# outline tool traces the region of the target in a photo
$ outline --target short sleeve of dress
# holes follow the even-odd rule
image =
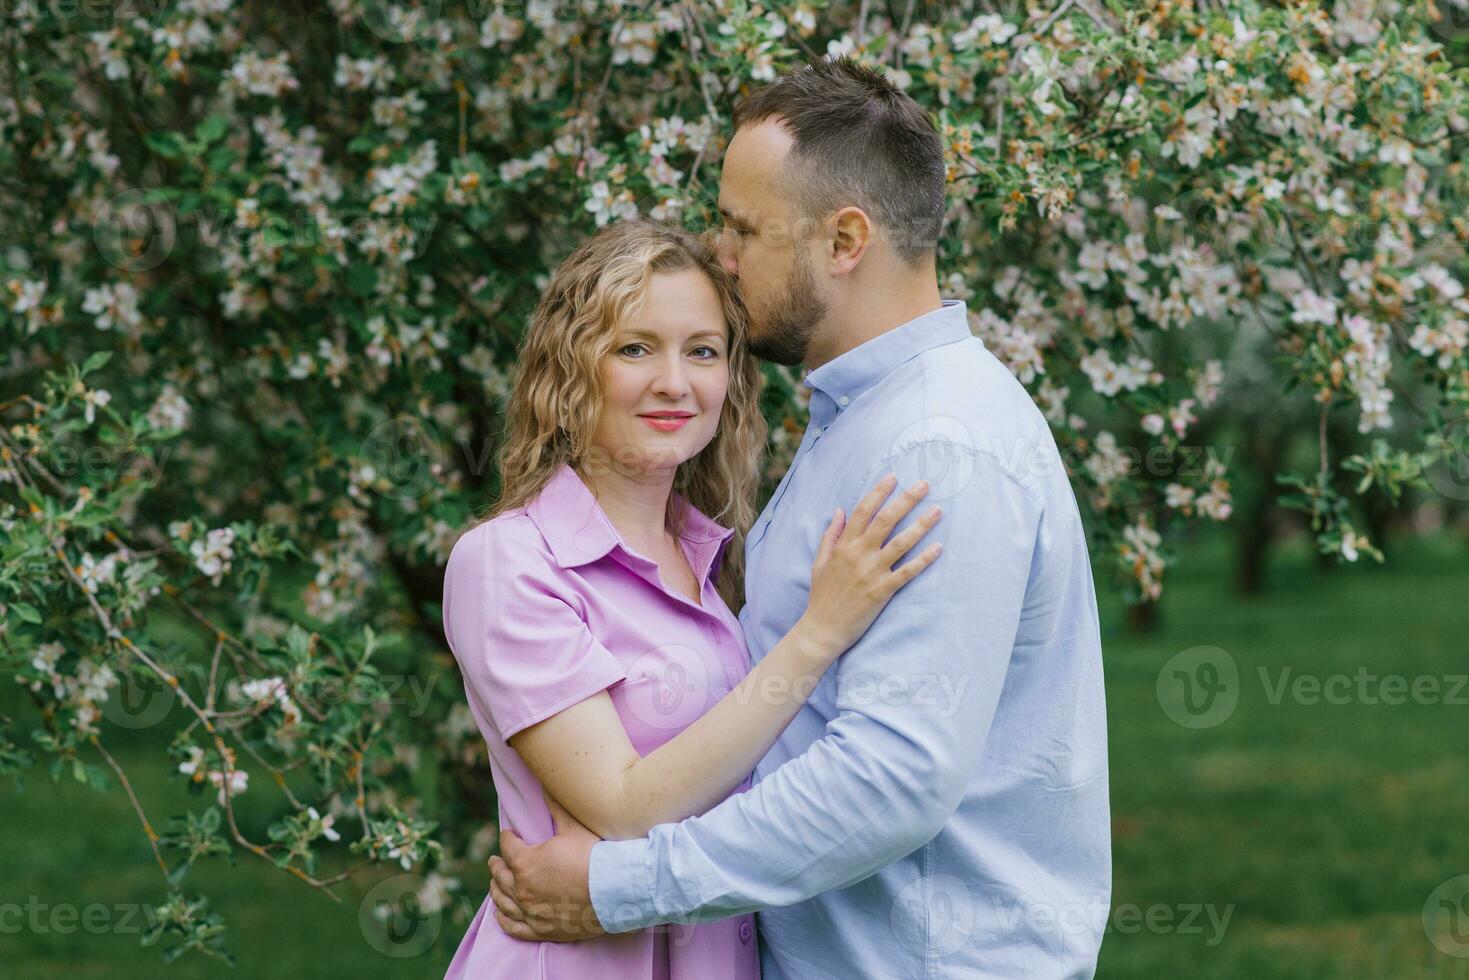
[[[539,533],[530,525],[513,521],[490,522],[467,531],[455,544],[446,567],[442,610],[446,637],[465,678],[502,740],[628,677],[616,657],[595,638],[575,608],[562,596],[557,567],[540,545]]]

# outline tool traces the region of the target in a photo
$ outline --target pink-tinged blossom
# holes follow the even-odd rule
[[[1307,287],[1292,298],[1293,311],[1290,319],[1296,323],[1306,323],[1315,322],[1329,325],[1336,323],[1337,307],[1335,301],[1328,297],[1321,296]]]
[[[1115,436],[1110,432],[1104,431],[1098,434],[1095,443],[1095,452],[1085,459],[1084,465],[1095,481],[1104,487],[1124,478],[1129,474],[1131,467],[1128,457],[1120,451]]]
[[[210,577],[213,584],[218,585],[222,575],[230,569],[233,556],[232,544],[235,537],[234,528],[225,527],[210,530],[204,539],[193,541],[190,550],[201,573]]]
[[[130,328],[139,326],[143,320],[137,305],[139,296],[135,288],[128,282],[108,283],[86,290],[82,307],[83,312],[94,315],[94,324],[98,330],[109,330],[116,326]]]
[[[1191,409],[1195,402],[1193,398],[1185,398],[1177,405],[1168,410],[1169,424],[1177,437],[1183,438],[1189,425],[1198,419],[1192,414]]]
[[[521,38],[524,31],[524,23],[520,18],[508,15],[502,7],[497,6],[485,20],[481,26],[479,41],[480,46],[488,48],[511,43]]]
[[[300,85],[291,70],[289,52],[282,51],[268,58],[262,58],[255,50],[246,50],[226,73],[226,77],[232,82],[238,92],[279,99],[288,92],[297,89]]]
[[[1426,359],[1432,360],[1440,370],[1450,370],[1469,344],[1469,321],[1451,315],[1444,323],[1437,327],[1421,324],[1417,325],[1409,340],[1410,346]]]
[[[111,399],[111,394],[105,389],[93,389],[84,391],[82,396],[84,405],[84,419],[88,425],[94,422],[97,408],[107,405]]]
[[[1224,378],[1223,365],[1218,359],[1211,359],[1206,361],[1194,384],[1194,395],[1200,405],[1205,408],[1209,407],[1217,400]]]

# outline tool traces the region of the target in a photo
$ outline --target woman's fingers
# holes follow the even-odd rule
[[[920,480],[886,504],[872,521],[868,531],[875,539],[876,544],[880,545],[885,539],[895,525],[927,494],[929,487],[927,481]]]
[[[829,557],[846,524],[844,512],[841,508],[837,508],[819,544],[815,564],[820,565]]]
[[[942,515],[942,509],[938,506],[933,506],[910,525],[894,536],[880,551],[888,567],[909,552],[928,531],[932,529]]]
[[[934,542],[922,551],[918,557],[893,570],[893,593],[913,579],[936,560],[941,554],[943,547],[942,542]]]
[[[855,529],[855,533],[860,534],[866,531],[870,519],[890,493],[897,481],[896,475],[890,473],[879,481],[877,485],[862,498],[853,510],[850,521],[846,525]]]

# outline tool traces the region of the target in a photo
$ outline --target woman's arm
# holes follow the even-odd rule
[[[606,690],[514,734],[509,741],[548,793],[591,830],[609,841],[644,837],[651,827],[704,813],[725,798],[748,775],[805,702],[825,669],[863,634],[894,593],[934,561],[939,552],[935,547],[894,571],[891,567],[938,521],[937,507],[885,544],[888,533],[927,491],[920,483],[877,512],[895,482],[885,479],[856,507],[848,524],[839,510],[822,539],[813,568],[811,597],[805,614],[744,679],[707,712],[645,758],[634,749]]]
[[[803,704],[831,658],[797,628],[788,633],[732,691],[673,738],[643,758],[634,749],[608,693],[604,690],[514,735],[509,743],[540,781],[544,789],[592,831],[607,840],[642,838],[651,827],[705,812],[726,797],[747,776]]]

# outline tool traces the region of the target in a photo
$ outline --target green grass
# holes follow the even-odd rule
[[[1138,928],[1114,914],[1098,971],[1101,978],[1248,978],[1254,980],[1469,978],[1469,960],[1444,956],[1426,937],[1421,912],[1435,886],[1469,870],[1463,827],[1469,807],[1469,766],[1462,749],[1469,706],[1444,704],[1304,704],[1288,695],[1273,704],[1257,671],[1290,667],[1296,675],[1452,675],[1469,673],[1465,645],[1469,560],[1462,543],[1443,538],[1405,543],[1385,569],[1371,564],[1321,574],[1303,548],[1286,549],[1273,560],[1267,594],[1249,602],[1232,595],[1224,541],[1216,536],[1191,549],[1169,580],[1158,631],[1144,638],[1129,634],[1105,581],[1100,579],[1108,693],[1116,909],[1152,910],[1157,926]],[[58,930],[0,917],[0,973],[9,980],[43,978],[442,976],[464,926],[444,919],[436,942],[420,956],[394,959],[375,950],[358,924],[359,908],[371,884],[394,873],[388,868],[339,888],[339,905],[245,854],[235,868],[215,860],[194,870],[188,891],[204,892],[226,918],[239,964],[234,972],[195,956],[165,968],[157,951],[117,928]],[[32,771],[23,794],[0,782],[0,909],[7,903],[104,907],[115,924],[124,905],[157,901],[161,882],[127,800]],[[1194,731],[1173,723],[1157,701],[1158,672],[1174,653],[1200,645],[1220,646],[1237,662],[1241,679],[1237,709],[1218,727]],[[184,808],[185,793],[165,772],[161,728],[118,740],[118,752],[155,819]],[[1195,906],[1231,916],[1221,936],[1202,911],[1187,930],[1178,927]],[[475,880],[461,907],[472,914],[487,882]],[[30,720],[11,692],[0,692],[4,712]],[[258,840],[272,815],[255,813],[249,832]]]
[[[9,904],[21,906],[20,912],[0,913],[0,977],[10,980],[173,978],[301,978],[443,976],[460,935],[446,919],[438,943],[413,959],[391,958],[372,947],[358,921],[359,909],[372,885],[394,875],[395,868],[372,868],[335,888],[340,904],[243,851],[233,867],[216,857],[197,864],[183,883],[187,895],[204,894],[227,921],[227,945],[238,961],[234,971],[220,961],[192,954],[165,966],[158,948],[139,945],[147,929],[137,907],[163,900],[165,886],[130,804],[119,788],[101,795],[66,776],[53,784],[40,767],[25,774],[25,792],[17,793],[11,780],[0,782],[0,807],[5,833],[0,835],[0,910]],[[168,778],[164,747],[167,726],[133,734],[114,751],[156,825],[169,814],[204,807],[189,797],[181,781]],[[245,809],[241,813],[241,829],[251,840],[266,842],[265,827],[281,814]],[[317,870],[324,877],[353,863],[354,856],[343,852]],[[243,802],[261,804],[267,784],[252,784]],[[83,928],[83,917],[90,906],[100,907],[89,913],[100,928]],[[70,907],[71,920],[50,918],[58,906]],[[4,710],[15,717],[17,705],[8,701]]]
[[[1144,638],[1124,634],[1114,602],[1104,609],[1114,847],[1114,906],[1181,908],[1188,903],[1234,909],[1222,939],[1210,945],[1211,928],[1184,934],[1177,930],[1109,931],[1098,976],[1229,978],[1260,980],[1469,977],[1469,961],[1440,953],[1426,937],[1421,911],[1435,887],[1469,871],[1469,850],[1463,843],[1464,814],[1469,807],[1469,766],[1462,749],[1469,704],[1445,704],[1446,686],[1435,703],[1373,704],[1356,692],[1359,667],[1377,678],[1464,675],[1469,559],[1462,542],[1440,539],[1406,542],[1390,566],[1345,566],[1323,575],[1302,547],[1277,555],[1264,596],[1247,601],[1230,594],[1228,558],[1216,538],[1189,555],[1170,580],[1159,630]],[[1156,685],[1160,669],[1174,654],[1202,644],[1223,648],[1239,665],[1238,705],[1218,726],[1194,731],[1174,723],[1160,707]],[[1343,704],[1278,696],[1284,667],[1295,677],[1346,675],[1353,680]]]

